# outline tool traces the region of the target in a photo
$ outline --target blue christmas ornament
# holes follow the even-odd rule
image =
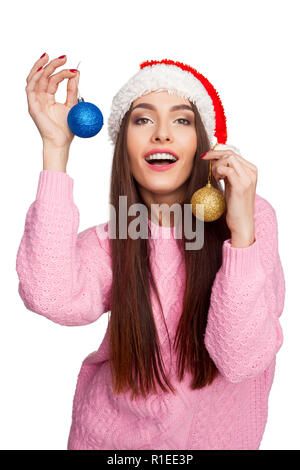
[[[79,94],[78,103],[71,108],[68,114],[67,119],[68,124],[71,131],[78,137],[87,138],[95,136],[101,129],[103,125],[103,116],[101,110],[95,105],[89,102],[85,102],[83,98]],[[77,70],[79,66],[78,63]]]
[[[85,102],[83,98],[79,98],[77,104],[70,109],[67,119],[70,130],[78,137],[87,138],[92,137],[98,133],[101,129],[103,125],[103,117],[102,113],[99,108],[95,105],[89,102]]]

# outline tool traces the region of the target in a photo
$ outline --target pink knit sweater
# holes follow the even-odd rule
[[[222,245],[222,263],[213,284],[205,338],[205,344],[220,373],[211,385],[193,391],[189,387],[191,376],[188,372],[181,383],[176,379],[174,353],[170,355],[167,334],[155,296],[152,300],[154,314],[167,371],[178,393],[162,393],[131,401],[129,392],[121,395],[113,395],[108,356],[108,340],[107,331],[98,350],[88,355],[83,362],[78,377],[73,404],[72,422],[67,449],[169,449],[191,450],[196,449],[259,449],[267,418],[268,398],[274,375],[276,353],[280,349],[283,340],[279,317],[283,310],[285,294],[285,281],[278,251],[278,233],[275,209],[264,199],[256,194],[255,207],[255,242],[247,248],[232,248],[229,238]],[[16,266],[19,279],[19,293],[26,308],[62,325],[83,325],[94,322],[105,312],[110,311],[112,274],[107,222],[90,228],[78,234],[79,212],[73,200],[73,180],[67,173],[51,170],[44,170],[40,173],[36,198],[27,211],[24,233],[18,250]],[[178,250],[172,228],[159,226],[148,220],[154,237],[148,239],[152,246],[151,263],[157,284],[171,341],[173,341],[182,306],[185,270],[182,255]]]

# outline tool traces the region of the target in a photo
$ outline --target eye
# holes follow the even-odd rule
[[[180,118],[176,120],[179,121],[185,121],[187,124],[184,125],[189,125],[190,123],[191,122],[187,119],[183,118]]]
[[[147,118],[139,118],[134,121],[134,124],[141,125],[145,123],[145,121],[151,121]],[[186,123],[183,125],[189,125],[190,123],[191,122],[187,119],[183,118],[179,118],[175,121],[183,121]],[[144,122],[141,122],[142,121]]]
[[[149,121],[149,119],[147,118],[139,118],[135,120],[134,123],[134,124],[141,125],[139,122],[140,121]]]

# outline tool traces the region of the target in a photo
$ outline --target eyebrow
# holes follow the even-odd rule
[[[174,111],[184,109],[189,110],[193,112],[193,108],[189,106],[184,104],[179,104],[181,105],[175,105],[170,108],[170,111]],[[132,111],[136,109],[137,108],[144,108],[152,110],[156,110],[155,106],[149,103],[140,103],[133,108]]]

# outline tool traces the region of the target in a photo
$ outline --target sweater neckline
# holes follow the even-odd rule
[[[148,225],[150,229],[151,235],[154,235],[155,238],[165,238],[163,239],[175,238],[175,231],[176,227],[172,226],[165,226],[156,224],[154,221],[149,218],[148,219]]]

